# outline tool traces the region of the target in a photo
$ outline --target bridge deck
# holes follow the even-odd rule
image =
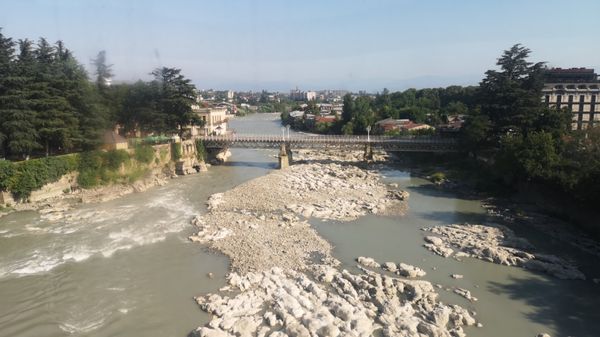
[[[234,135],[214,136],[202,136],[198,139],[202,139],[206,148],[279,148],[283,142],[292,149],[305,148],[336,148],[363,149],[367,144],[374,148],[381,148],[390,151],[421,152],[450,152],[457,151],[458,146],[455,139],[424,136],[409,136],[401,137],[373,136],[369,137],[365,136],[321,135],[317,136],[305,135],[294,135],[287,137],[272,135],[254,135],[244,134],[240,135],[232,134]]]

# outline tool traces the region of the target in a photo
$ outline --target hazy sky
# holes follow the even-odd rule
[[[4,34],[16,39],[45,37],[52,42],[61,39],[82,63],[90,69],[90,61],[101,49],[106,51],[117,81],[148,79],[152,69],[161,66],[177,67],[200,88],[265,89],[286,91],[296,86],[302,89],[321,89],[326,88],[380,90],[385,87],[395,90],[411,87],[445,86],[452,84],[476,84],[504,50],[516,43],[521,43],[533,50],[532,61],[547,61],[550,66],[569,67],[576,66],[600,68],[599,18],[600,0],[436,0],[389,0],[353,1],[349,0],[261,1],[222,0],[202,1],[167,0],[163,1],[123,0],[100,1],[82,0],[0,0],[0,24]]]

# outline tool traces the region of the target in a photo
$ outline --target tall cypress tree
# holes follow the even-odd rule
[[[18,155],[25,158],[29,156],[32,151],[40,147],[37,141],[38,135],[35,126],[36,116],[36,112],[31,108],[35,93],[30,90],[29,85],[32,81],[33,68],[35,64],[32,49],[32,42],[26,39],[18,41],[19,50],[19,54],[16,60],[12,59],[9,63],[8,72],[7,76],[3,78],[4,86],[3,92],[0,96],[0,112],[2,129],[6,138],[4,144],[5,153],[13,156]]]
[[[0,150],[3,155],[4,153],[4,142],[7,136],[3,126],[2,125],[6,114],[5,107],[6,105],[5,98],[11,86],[9,82],[14,61],[15,43],[11,38],[5,37],[2,33],[2,28],[0,28]]]
[[[73,108],[68,99],[72,85],[68,68],[64,67],[65,62],[60,59],[66,55],[57,55],[56,49],[47,42],[44,38],[40,38],[37,48],[34,52],[36,63],[36,76],[33,85],[39,95],[35,101],[34,109],[38,112],[37,127],[40,135],[40,139],[48,156],[52,150],[68,150],[73,148],[78,137],[78,121]]]

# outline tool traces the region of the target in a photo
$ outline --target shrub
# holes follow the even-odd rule
[[[80,187],[85,188],[90,188],[95,186],[98,185],[98,179],[94,172],[92,171],[80,171],[79,175],[78,176],[78,183]]]
[[[64,175],[77,169],[78,163],[78,155],[67,155],[65,156],[60,156],[36,159],[11,164],[3,164],[0,168],[0,176],[4,175],[1,184],[3,189],[8,190],[18,199],[23,199],[28,198],[32,191],[40,188],[46,184],[57,181]]]
[[[198,161],[202,161],[206,160],[206,149],[201,139],[197,139],[195,144],[196,148],[196,156],[198,160]]]
[[[437,173],[433,173],[430,177],[431,181],[436,184],[439,184],[445,181],[446,179],[446,175],[442,172],[435,172]]]
[[[109,169],[114,170],[118,170],[121,166],[123,164],[128,162],[130,158],[128,152],[124,150],[113,150],[106,152],[104,155],[106,161],[106,165]]]
[[[181,143],[172,143],[171,146],[171,152],[172,160],[174,161],[178,161],[182,156],[182,150]]]
[[[5,160],[1,160],[0,163],[0,189],[5,191],[9,189],[10,184],[15,174],[15,166],[11,161]]]
[[[137,145],[135,148],[135,158],[138,162],[146,164],[148,164],[152,162],[154,158],[154,150],[151,146],[145,145]]]
[[[132,183],[146,175],[149,171],[149,169],[145,168],[139,168],[139,167],[129,172],[125,177],[127,181],[127,182]]]
[[[99,182],[103,173],[104,167],[104,156],[102,152],[98,151],[91,151],[89,152],[85,152],[80,155],[79,170],[78,183],[81,187],[86,188],[90,188],[96,186]]]

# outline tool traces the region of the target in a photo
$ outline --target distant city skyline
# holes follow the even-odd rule
[[[92,75],[91,61],[100,50],[106,50],[108,61],[113,67],[115,82],[147,80],[154,68],[162,66],[181,68],[184,75],[192,80],[199,89],[266,90],[285,92],[296,87],[302,90],[334,89],[375,92],[387,88],[393,91],[414,87],[444,87],[450,85],[475,85],[483,78],[485,70],[493,68],[498,57],[515,43],[521,43],[532,50],[531,61],[547,61],[550,67],[579,67],[600,68],[600,45],[596,43],[599,24],[600,2],[592,0],[571,1],[566,8],[564,1],[550,0],[515,1],[443,1],[389,0],[367,1],[304,1],[300,2],[266,1],[161,1],[118,0],[100,1],[0,0],[0,26],[4,35],[17,39],[46,37],[51,43],[61,39]]]

